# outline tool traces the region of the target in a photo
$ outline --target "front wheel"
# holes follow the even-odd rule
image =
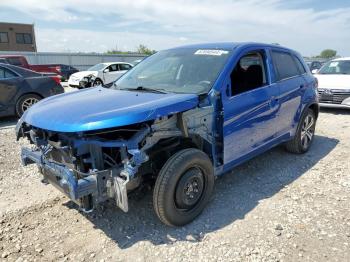
[[[103,83],[101,79],[98,78],[94,80],[96,81],[93,82],[93,87],[98,86],[104,85],[103,84]]]
[[[308,151],[312,143],[314,136],[316,123],[316,119],[314,111],[310,109],[307,109],[306,113],[301,117],[300,122],[298,126],[298,128],[294,137],[292,140],[286,143],[286,148],[288,152],[300,154]]]
[[[210,199],[213,190],[214,182],[214,178],[212,162],[205,153],[197,149],[190,148],[182,150],[173,155],[164,165],[160,172],[156,182],[153,194],[153,203],[155,211],[160,220],[164,223],[171,226],[182,226],[194,220],[203,210]]]

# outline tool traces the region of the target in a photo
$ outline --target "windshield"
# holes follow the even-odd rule
[[[89,68],[87,71],[99,71],[103,69],[105,66],[106,68],[106,65],[102,63],[98,64],[97,64]]]
[[[343,74],[350,75],[350,60],[340,60],[338,61],[331,61],[327,63],[320,69],[318,73],[321,74]]]
[[[165,92],[184,93],[190,93],[201,94],[206,93],[210,90],[231,53],[227,50],[188,48],[177,49],[161,51],[151,56],[143,61],[115,82],[114,89],[131,89],[157,90]]]

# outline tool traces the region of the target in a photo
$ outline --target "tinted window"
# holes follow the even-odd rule
[[[291,55],[285,52],[272,51],[272,56],[273,60],[277,74],[277,80],[281,80],[296,76],[300,74],[296,63]]]
[[[13,65],[20,66],[22,65],[21,60],[18,58],[7,58],[8,63]]]
[[[127,64],[119,64],[120,71],[121,70],[127,70],[131,69],[131,66]]]
[[[109,70],[110,72],[117,71],[118,71],[118,65],[116,64],[111,65],[109,66]]]
[[[261,87],[266,85],[266,71],[265,60],[266,56],[264,51],[254,51],[256,52],[251,52],[242,56],[230,75],[231,79],[231,95],[236,95],[254,89]]]
[[[8,33],[6,32],[0,32],[0,43],[8,43],[9,42],[8,39]]]
[[[296,56],[294,56],[295,62],[299,71],[300,74],[302,74],[306,73],[306,71],[303,65],[300,61]]]
[[[0,68],[0,79],[11,78],[16,77],[16,75],[12,72],[4,68]]]
[[[16,42],[19,44],[32,44],[32,38],[31,34],[25,33],[16,33]]]

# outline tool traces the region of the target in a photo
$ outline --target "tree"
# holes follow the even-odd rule
[[[322,51],[319,57],[324,58],[330,59],[331,58],[335,57],[337,55],[337,51],[332,49],[326,49]]]
[[[154,50],[149,49],[146,45],[140,44],[139,45],[137,48],[137,53],[149,55],[151,55],[157,52]]]

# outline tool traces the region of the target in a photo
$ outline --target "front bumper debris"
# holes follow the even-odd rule
[[[90,175],[80,179],[76,179],[74,172],[70,169],[64,166],[46,159],[43,155],[39,150],[34,151],[30,149],[23,147],[21,151],[21,160],[23,165],[26,166],[30,164],[37,164],[43,171],[44,178],[48,180],[52,184],[74,201],[78,201],[79,199],[92,194],[96,194],[97,190],[97,184],[96,175]]]

